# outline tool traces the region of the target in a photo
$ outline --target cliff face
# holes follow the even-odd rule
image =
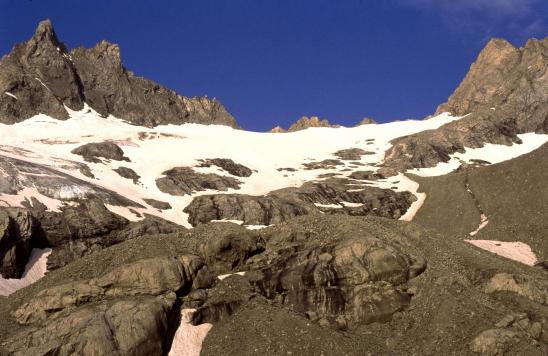
[[[520,119],[534,114],[537,108],[548,101],[548,37],[543,40],[530,39],[523,48],[519,49],[503,39],[494,39],[489,42],[472,65],[469,72],[459,86],[446,102],[439,106],[436,113],[448,111],[456,115],[464,115],[479,110],[492,107],[514,111]],[[529,118],[527,123],[521,122],[534,130],[539,128],[527,124],[533,124]]]
[[[485,143],[504,144],[520,143],[518,134],[530,132],[548,133],[548,37],[542,40],[530,39],[524,47],[519,49],[502,39],[492,39],[482,51],[461,84],[449,98],[447,102],[437,108],[436,113],[449,112],[458,116],[468,115],[460,120],[449,123],[435,130],[423,132],[394,140],[392,148],[386,152],[386,164],[401,171],[410,168],[432,167],[440,162],[448,160],[450,154],[462,150],[466,147],[482,147]]]
[[[163,124],[179,124],[188,123],[217,124],[238,127],[235,119],[230,115],[219,101],[202,97],[187,98],[147,79],[135,76],[122,65],[119,47],[106,41],[101,42],[91,49],[79,48],[69,51],[58,39],[49,20],[40,23],[34,35],[29,41],[15,46],[0,62],[0,122],[7,123],[20,122],[40,113],[59,119],[68,119],[68,113],[64,106],[72,110],[81,110],[85,103],[104,116],[112,115],[137,125],[152,126]]]

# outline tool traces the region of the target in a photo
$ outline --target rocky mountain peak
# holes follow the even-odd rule
[[[107,41],[102,41],[92,48],[79,47],[69,53],[59,40],[50,21],[46,19],[39,24],[33,36],[29,41],[15,46],[11,53],[0,60],[0,123],[16,123],[41,113],[57,119],[65,119],[69,117],[66,107],[75,110],[81,110],[85,103],[101,115],[105,116],[112,115],[137,125],[150,126],[190,123],[215,124],[238,127],[236,122],[219,101],[203,97],[186,98],[154,82],[134,75],[123,67],[119,46]]]
[[[533,105],[548,100],[548,76],[546,69],[548,62],[548,38],[541,40],[529,40],[523,48],[517,48],[504,39],[495,38],[489,41],[476,60],[471,66],[469,72],[454,93],[449,97],[448,101],[437,108],[436,114],[447,111],[457,115],[464,115],[474,111],[496,107],[506,107],[510,106],[514,109],[521,105],[530,109]]]
[[[52,42],[57,44],[59,41],[56,35],[51,22],[48,18],[47,20],[41,21],[38,25],[36,29],[32,39],[35,42],[47,41]]]
[[[355,125],[357,126],[373,124],[375,124],[377,123],[374,119],[366,117],[365,117],[357,124]]]
[[[338,127],[338,125],[331,125],[327,119],[321,119],[317,116],[313,116],[309,117],[303,115],[299,120],[289,127],[288,131],[290,132],[297,131],[305,129],[312,127]]]

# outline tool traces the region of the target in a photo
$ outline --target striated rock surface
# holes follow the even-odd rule
[[[15,46],[12,52],[0,60],[0,122],[11,124],[22,121],[40,113],[59,119],[67,119],[69,116],[65,106],[73,110],[82,110],[85,103],[100,114],[104,116],[112,115],[137,125],[152,126],[163,124],[179,124],[188,123],[217,124],[237,127],[236,121],[225,109],[219,101],[205,97],[186,98],[156,83],[135,75],[122,66],[119,47],[104,40],[92,48],[88,49],[82,47],[69,51],[58,39],[50,21],[46,20],[40,23],[34,35],[29,41]]]

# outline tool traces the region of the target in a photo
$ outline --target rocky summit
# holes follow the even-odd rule
[[[16,45],[0,62],[0,326],[0,355],[548,355],[548,220],[548,38],[530,40],[520,49],[501,39],[491,39],[454,93],[427,118],[378,124],[367,117],[354,127],[343,128],[316,117],[303,117],[286,131],[278,127],[269,133],[245,132],[217,100],[185,97],[128,71],[122,64],[119,47],[104,40],[92,48],[67,49],[58,38],[50,21],[43,21],[29,41]]]
[[[39,24],[33,37],[26,42],[16,45],[11,52],[0,60],[0,92],[12,94],[0,96],[0,122],[9,124],[19,122],[41,113],[57,119],[69,119],[69,110],[78,111],[85,107],[93,110],[102,116],[112,115],[138,125],[149,126],[189,123],[216,124],[238,127],[236,121],[225,109],[219,101],[202,97],[187,98],[149,80],[136,76],[122,65],[120,49],[117,45],[104,41],[89,49],[81,47],[70,50],[58,39],[50,21],[46,20]]]

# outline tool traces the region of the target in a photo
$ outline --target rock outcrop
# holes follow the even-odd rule
[[[271,192],[264,196],[254,196],[239,194],[227,194],[205,195],[195,197],[192,201],[184,210],[189,216],[189,222],[194,226],[214,220],[241,220],[246,225],[268,225],[281,223],[297,216],[324,213],[332,214],[365,215],[371,214],[391,218],[398,218],[405,213],[415,198],[409,192],[400,192],[363,185],[356,189],[355,181],[342,178],[329,178],[320,182],[308,182],[297,188],[286,188]]]
[[[365,125],[375,124],[377,123],[374,119],[366,117],[365,117],[357,124],[356,125],[356,126],[360,126]]]
[[[324,119],[320,119],[319,117],[315,116],[308,117],[304,116],[297,121],[289,127],[288,132],[298,131],[313,127],[339,127],[339,125],[331,125],[328,120]]]
[[[125,157],[123,151],[117,144],[110,142],[102,142],[98,143],[88,143],[84,145],[78,147],[72,150],[71,153],[82,156],[87,162],[101,163],[101,157],[107,160],[124,161],[130,161],[129,158]]]
[[[222,169],[232,175],[239,177],[249,177],[254,172],[249,168],[239,163],[235,163],[232,159],[220,158],[216,158],[212,159],[208,159],[202,160],[198,167],[207,167],[216,166]]]
[[[132,180],[134,184],[138,184],[140,177],[133,169],[126,167],[121,166],[113,170],[114,171],[119,175],[124,178]]]
[[[199,173],[188,167],[177,167],[162,173],[166,176],[157,179],[156,184],[161,191],[169,194],[178,196],[189,195],[195,192],[207,190],[208,189],[220,191],[226,191],[229,189],[239,189],[241,182],[233,177],[223,176],[212,173]]]
[[[59,41],[50,21],[46,20],[40,23],[34,35],[29,41],[15,46],[12,52],[0,60],[0,122],[9,124],[22,121],[40,113],[59,119],[67,119],[69,115],[65,107],[74,110],[82,110],[86,104],[103,116],[112,115],[137,125],[152,126],[163,124],[179,124],[188,123],[217,124],[237,127],[236,122],[219,101],[205,97],[186,98],[158,84],[135,75],[122,66],[119,46],[103,41],[89,49],[80,47],[70,51]]]

